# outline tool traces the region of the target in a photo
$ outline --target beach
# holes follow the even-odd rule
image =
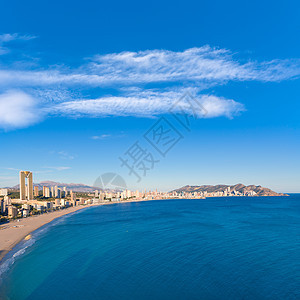
[[[65,209],[32,216],[11,221],[7,223],[0,225],[0,263],[6,254],[10,251],[20,242],[24,239],[29,239],[31,233],[47,223],[49,223],[55,219],[60,217],[77,211],[86,208],[97,205],[106,205],[118,203],[142,202],[147,200],[126,200],[121,202],[105,202],[105,203],[71,207]]]
[[[52,221],[57,218],[77,211],[89,207],[93,205],[88,205],[86,206],[76,206],[61,210],[28,217],[6,223],[0,226],[0,262],[6,254],[10,251],[20,242],[24,239],[29,239],[28,235],[42,226]]]

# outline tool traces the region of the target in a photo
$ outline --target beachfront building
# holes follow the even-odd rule
[[[50,198],[51,194],[50,196],[50,188],[46,186],[43,186],[43,197],[48,198]]]
[[[71,193],[71,202],[77,201],[76,200],[76,192],[75,194],[72,190]]]
[[[39,187],[38,186],[34,186],[34,197],[38,197],[39,195]]]
[[[32,200],[34,199],[33,194],[33,179],[32,172],[28,171],[20,171],[19,175],[20,179],[20,200]],[[26,182],[26,178],[27,180],[27,185]]]
[[[16,207],[14,206],[8,206],[8,216],[9,218],[13,218],[17,217],[18,211]]]
[[[68,194],[67,187],[63,187],[64,196],[65,198]]]

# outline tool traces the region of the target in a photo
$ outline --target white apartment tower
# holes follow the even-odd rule
[[[19,175],[20,177],[20,200],[32,200],[34,199],[33,194],[33,179],[32,172],[28,171],[20,171]],[[26,182],[26,178],[27,180],[27,185]]]

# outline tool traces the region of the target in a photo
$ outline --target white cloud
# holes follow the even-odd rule
[[[0,95],[0,128],[9,129],[20,128],[28,126],[33,124],[39,121],[43,115],[42,111],[38,110],[36,100],[32,97],[24,92],[15,90],[11,90],[4,93]]]
[[[17,33],[13,33],[13,34],[8,33],[6,34],[1,34],[0,37],[0,43],[11,42],[9,41],[20,40],[24,40],[26,41],[31,40],[36,38],[36,36],[28,35],[21,35]]]
[[[243,81],[249,80],[276,81],[291,78],[300,74],[300,59],[288,60],[275,60],[264,62],[251,61],[244,63],[239,62],[227,49],[217,49],[207,46],[198,48],[193,48],[180,52],[176,52],[164,50],[151,50],[135,52],[126,52],[95,56],[92,62],[87,66],[91,73],[101,76],[105,76],[107,80],[129,83],[164,82],[189,81],[189,82],[210,81],[215,81],[219,82],[232,80]]]
[[[30,35],[21,35],[17,33],[12,34],[8,33],[6,34],[1,34],[0,37],[0,55],[1,55],[5,54],[9,52],[9,50],[8,48],[3,46],[3,44],[13,41],[20,40],[26,41],[31,40],[37,37]]]
[[[63,159],[68,160],[72,160],[76,157],[74,155],[70,155],[68,152],[64,151],[59,151],[58,153],[60,158]]]
[[[192,113],[190,106],[184,99],[181,100],[180,105],[176,106],[176,104],[186,92],[186,89],[179,89],[162,92],[151,90],[135,92],[126,96],[114,97],[106,97],[95,99],[72,101],[61,103],[54,107],[52,113],[64,114],[75,117],[97,117],[120,116],[152,117],[170,113],[170,110],[173,106],[176,112],[183,108],[186,113]],[[225,116],[230,118],[245,110],[243,105],[233,100],[209,95],[199,95],[194,99],[203,106],[206,111],[204,112],[199,110],[199,117],[207,117],[205,118]],[[94,140],[101,137],[95,136]]]
[[[57,166],[53,166],[51,167],[46,167],[44,168],[52,169],[58,171],[62,171],[67,170],[72,168],[70,167],[65,166],[61,166],[55,167]]]
[[[101,139],[105,139],[109,137],[111,137],[111,135],[109,134],[101,134],[103,135],[92,136],[91,139],[97,140]]]
[[[147,83],[163,83],[186,82],[199,84],[205,82],[218,84],[233,80],[234,81],[277,81],[294,78],[300,76],[300,59],[288,60],[275,60],[262,62],[252,61],[244,63],[240,62],[235,56],[225,49],[217,49],[207,46],[197,48],[193,48],[180,52],[176,52],[165,50],[151,50],[135,52],[125,52],[102,55],[97,55],[92,58],[90,62],[76,69],[64,68],[37,70],[0,70],[0,83],[2,86],[14,84],[20,86],[37,86],[42,87],[60,84],[67,86],[73,85],[94,86],[115,86],[120,84],[131,85],[137,85]]]
[[[94,56],[86,63],[77,68],[69,68],[64,66],[39,69],[7,67],[0,70],[0,91],[10,91],[0,93],[0,128],[19,128],[28,126],[37,122],[45,115],[62,115],[68,117],[96,117],[121,116],[152,117],[169,113],[170,108],[184,95],[187,89],[177,87],[197,87],[191,89],[192,93],[200,102],[207,112],[203,117],[209,118],[223,116],[230,118],[245,110],[243,105],[231,99],[227,99],[208,94],[200,94],[201,89],[224,84],[230,81],[278,81],[297,78],[300,74],[300,59],[288,60],[275,60],[262,62],[252,61],[243,62],[226,49],[218,49],[207,46],[197,48],[192,48],[179,52],[164,50],[152,50],[133,52],[125,52]],[[35,37],[15,34],[0,35],[0,53],[7,50],[2,45],[14,40],[28,40]],[[98,87],[109,87],[116,90],[115,96],[97,96],[98,90],[94,93],[92,89]],[[148,89],[142,89],[141,86],[149,83],[153,86],[159,86],[163,84],[164,88]],[[81,94],[95,94],[94,98],[85,99]],[[92,139],[102,139],[107,137],[95,135]],[[17,87],[23,91],[15,90]],[[185,109],[189,109],[185,103]],[[67,158],[69,155],[61,156]]]

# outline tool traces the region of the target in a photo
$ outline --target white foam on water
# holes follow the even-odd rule
[[[9,256],[5,259],[4,257],[4,261],[0,264],[0,283],[2,279],[2,276],[5,272],[9,270],[12,265],[13,265],[17,258],[25,253],[26,249],[34,244],[36,240],[35,238],[31,238],[25,242],[21,242],[17,247],[19,246],[20,247],[21,245],[21,248],[16,250],[16,252],[12,252],[12,255],[9,255],[10,253],[8,254]]]
[[[37,240],[53,226],[55,226],[62,222],[68,217],[80,211],[78,211],[60,217],[45,225],[30,234],[31,238],[28,240],[24,240],[17,244],[15,248],[8,253],[0,264],[0,284],[4,273],[8,271],[15,262],[17,258],[21,256],[25,253],[27,248],[31,247]]]

